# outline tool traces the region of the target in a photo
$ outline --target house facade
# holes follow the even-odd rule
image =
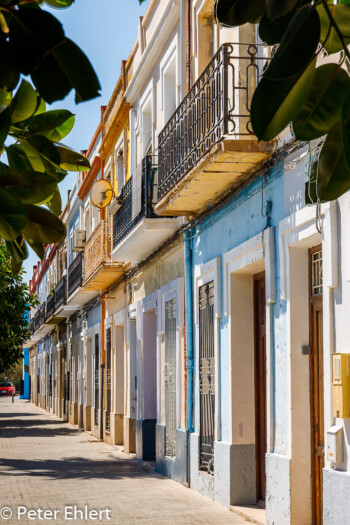
[[[67,237],[60,245],[47,247],[45,259],[35,267],[31,284],[41,303],[31,317],[30,361],[31,401],[110,444],[117,445],[141,460],[154,461],[156,470],[227,507],[250,516],[250,506],[256,506],[260,523],[286,525],[347,523],[349,519],[350,356],[345,328],[349,307],[349,195],[319,206],[305,206],[305,192],[318,145],[297,143],[288,127],[274,143],[259,143],[250,130],[249,103],[260,76],[271,58],[271,51],[260,42],[253,25],[234,29],[217,26],[214,16],[214,0],[152,0],[139,24],[138,36],[107,105],[101,108],[100,120],[86,154],[92,169],[78,174],[61,216],[67,225]],[[95,205],[90,195],[95,181],[105,178],[114,190],[110,204],[103,209]]]

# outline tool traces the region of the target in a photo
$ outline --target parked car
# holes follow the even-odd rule
[[[15,386],[10,382],[1,382],[0,385],[0,395],[15,395]]]

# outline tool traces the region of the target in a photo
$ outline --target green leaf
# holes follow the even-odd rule
[[[10,129],[11,123],[11,114],[10,110],[8,106],[0,106],[0,147],[1,149],[8,135]]]
[[[45,172],[45,166],[42,158],[37,149],[26,140],[19,140],[20,145],[21,147],[28,159],[30,164],[35,171],[40,172]],[[15,168],[15,166],[12,167]]]
[[[350,92],[350,79],[347,73],[336,64],[326,64],[316,69],[309,95],[301,110],[293,121],[293,127],[296,138],[300,140],[313,140],[327,134],[339,119],[340,121],[342,103],[347,92]]]
[[[32,171],[19,171],[9,170],[5,172],[0,172],[0,186],[1,186],[10,190],[19,197],[24,204],[38,204],[49,198],[55,191],[57,187],[56,181],[51,177],[43,173]]]
[[[270,20],[267,16],[265,12],[260,20],[259,27],[259,35],[262,41],[269,45],[273,45],[278,43],[282,40],[283,35],[287,28],[296,11],[295,9],[286,15],[276,20]]]
[[[20,272],[22,268],[22,262],[16,263],[12,258],[11,261],[11,270],[12,276],[17,276]]]
[[[4,88],[8,91],[12,91],[17,85],[19,81],[20,77],[20,71],[18,67],[9,42],[5,41],[0,41],[0,88]]]
[[[217,17],[220,23],[230,26],[238,26],[248,22],[255,23],[260,19],[265,9],[265,0],[218,0],[217,11]]]
[[[7,189],[0,187],[0,235],[7,241],[15,240],[20,232],[22,231],[26,224],[27,220],[27,215],[25,207],[17,196]]]
[[[0,105],[3,106],[1,105],[9,106],[11,102],[12,98],[12,95],[5,89],[0,89]]]
[[[99,91],[101,88],[97,77],[87,57],[73,41],[66,39],[62,43],[50,51],[32,74],[32,79],[38,91],[48,103],[64,98],[72,89],[75,89],[75,102],[77,103],[95,98],[100,95]]]
[[[342,116],[341,120],[342,124],[342,135],[344,152],[346,164],[348,169],[350,170],[350,93],[343,99],[342,112]]]
[[[45,249],[43,244],[39,242],[35,242],[34,240],[29,238],[26,236],[24,236],[25,239],[28,244],[34,251],[38,256],[41,261],[44,258],[45,254]]]
[[[294,9],[298,1],[299,0],[266,0],[266,8],[268,17],[272,20],[284,16]]]
[[[24,235],[37,242],[47,244],[61,241],[64,237],[66,232],[65,226],[61,220],[52,213],[42,207],[31,205],[25,205],[28,217],[28,221],[23,231]]]
[[[62,207],[62,202],[60,192],[57,186],[56,187],[54,191],[53,196],[48,203],[48,205],[51,211],[57,216],[61,215]]]
[[[34,116],[31,120],[29,127],[29,134],[35,134],[39,133],[54,142],[57,142],[61,140],[70,133],[74,125],[75,117],[69,110],[52,110]]]
[[[318,15],[312,6],[308,5],[299,9],[289,24],[283,36],[279,46],[263,77],[272,80],[278,80],[290,78],[304,70],[313,58],[319,42],[320,30],[320,23]]]
[[[350,189],[350,172],[347,167],[343,148],[342,133],[342,126],[339,121],[328,134],[321,151],[319,159],[317,186],[317,195],[321,201],[328,201],[336,199]]]
[[[12,114],[12,122],[15,123],[23,121],[27,119],[34,114],[37,107],[37,95],[31,84],[24,80],[23,79],[11,103],[10,107]]]
[[[87,158],[84,156],[66,147],[56,146],[57,150],[59,151],[60,157],[60,167],[68,171],[86,171],[90,169],[90,164]]]
[[[45,0],[45,3],[53,7],[60,8],[65,8],[70,6],[76,1],[74,0]]]
[[[6,148],[6,152],[9,165],[11,169],[18,170],[27,170],[32,168],[31,164],[26,154],[20,145],[16,144],[12,144],[12,145]]]
[[[26,9],[11,11],[9,22],[10,31],[9,36],[10,47],[15,61],[22,73],[29,74],[36,68],[46,55],[56,46],[60,44],[65,38],[64,32],[61,23],[52,15],[46,11],[39,9]]]
[[[6,241],[6,246],[13,260],[16,264],[21,264],[23,260],[27,259],[28,255],[28,251],[27,246],[24,240],[23,235],[19,235],[14,241]]]
[[[302,75],[296,75],[292,78],[285,79],[277,82],[263,77],[259,83],[254,93],[251,108],[251,121],[254,132],[259,140],[272,140],[294,119],[301,109],[307,98],[312,82],[315,71],[315,65],[316,59],[303,71]]]
[[[49,139],[44,136],[40,135],[32,135],[27,138],[27,140],[39,153],[43,157],[48,161],[52,163],[58,167],[60,163],[60,155],[56,147],[52,143]]]
[[[320,19],[321,29],[320,41],[328,53],[330,54],[339,52],[343,47],[341,42],[335,30],[331,25],[326,10],[322,4],[317,7],[317,11]],[[348,45],[350,42],[350,5],[328,5],[329,9],[335,21],[344,37],[345,44]]]

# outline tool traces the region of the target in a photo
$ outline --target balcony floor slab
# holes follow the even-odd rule
[[[120,279],[125,273],[128,268],[123,265],[117,265],[114,263],[104,263],[100,265],[95,271],[83,284],[84,290],[89,291],[100,291],[104,290]]]
[[[135,227],[116,247],[112,253],[113,260],[117,262],[136,264],[144,259],[158,248],[176,233],[181,224],[181,220],[176,218],[146,218],[139,222]]]
[[[224,196],[227,190],[238,186],[249,178],[258,168],[264,164],[274,151],[274,143],[259,142],[255,139],[225,139],[213,147],[191,170],[186,173],[156,205],[156,210],[159,215],[172,215],[176,216],[187,215],[197,215]]]

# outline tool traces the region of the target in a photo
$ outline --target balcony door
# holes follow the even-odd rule
[[[316,525],[322,525],[323,521],[322,517],[323,511],[323,487],[322,478],[324,463],[324,394],[323,371],[323,320],[322,281],[322,251],[321,246],[317,246],[309,251],[309,283],[310,339],[311,354],[310,357],[310,372],[311,386],[310,390],[311,400],[311,433],[313,506],[313,523]]]
[[[255,356],[254,360],[255,378],[255,436],[256,464],[256,498],[257,502],[265,502],[266,484],[265,455],[267,448],[266,400],[266,304],[265,281],[265,272],[254,275],[254,342]]]

